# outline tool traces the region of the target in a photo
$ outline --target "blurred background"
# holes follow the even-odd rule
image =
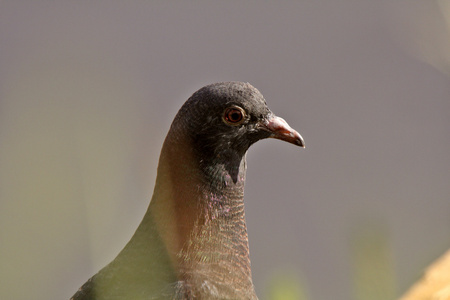
[[[144,214],[152,194],[160,148],[176,111],[195,90],[209,83],[233,80],[250,82],[264,94],[270,108],[305,137],[306,150],[272,140],[261,141],[249,150],[246,192],[246,210],[254,283],[260,299],[396,299],[421,276],[423,269],[450,247],[450,1],[355,1],[349,0],[272,2],[154,1],[75,1],[71,2],[2,0],[0,6],[0,299],[67,299],[92,275],[113,259],[131,237]]]

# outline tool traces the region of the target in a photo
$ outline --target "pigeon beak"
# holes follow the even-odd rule
[[[270,132],[272,134],[268,137],[282,140],[299,146],[305,149],[305,144],[303,139],[301,135],[295,130],[289,126],[287,122],[283,119],[279,117],[275,116],[271,116],[268,120],[261,124],[263,129]]]

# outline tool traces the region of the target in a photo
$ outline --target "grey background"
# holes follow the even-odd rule
[[[304,135],[306,150],[273,140],[262,141],[249,149],[246,194],[246,209],[254,283],[261,299],[270,299],[272,282],[286,277],[303,289],[310,299],[369,299],[368,293],[379,291],[381,300],[399,296],[416,280],[427,265],[450,247],[450,135],[449,32],[450,8],[447,1],[332,1],[262,2],[232,2],[96,1],[92,2],[0,1],[0,299],[68,299],[86,279],[115,257],[139,224],[151,197],[160,147],[170,124],[179,107],[198,88],[212,82],[234,80],[250,82],[263,93],[271,109]]]

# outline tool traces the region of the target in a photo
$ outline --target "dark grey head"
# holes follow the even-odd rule
[[[223,82],[205,86],[193,94],[182,107],[178,113],[172,126],[183,128],[190,138],[196,153],[205,168],[218,164],[225,165],[238,165],[250,146],[259,140],[270,137],[284,140],[304,148],[303,138],[282,119],[274,115],[267,106],[265,99],[259,91],[248,83],[238,82]]]

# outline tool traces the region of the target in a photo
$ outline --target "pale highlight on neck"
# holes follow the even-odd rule
[[[193,288],[189,293],[202,294],[204,288],[212,293],[242,296],[244,292],[254,294],[251,276],[248,241],[244,207],[245,156],[239,162],[239,174],[236,183],[232,180],[224,165],[218,164],[211,170],[207,181],[203,170],[199,169],[198,157],[191,151],[187,140],[179,139],[176,135],[171,139],[166,139],[162,151],[158,169],[158,176],[154,195],[147,214],[153,218],[160,234],[163,239],[175,270],[178,270],[178,278],[189,288]]]

